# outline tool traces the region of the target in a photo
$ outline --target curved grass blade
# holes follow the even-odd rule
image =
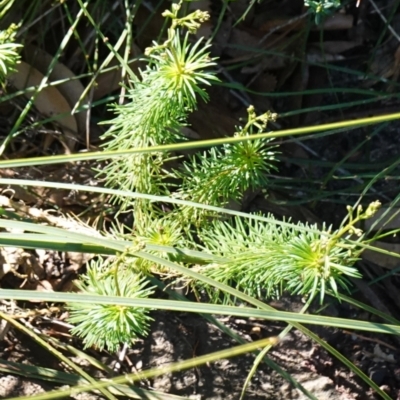
[[[91,160],[102,160],[139,153],[167,152],[216,146],[223,144],[235,143],[260,139],[266,139],[299,135],[327,130],[339,129],[344,128],[349,130],[363,126],[396,120],[400,118],[400,112],[390,114],[352,120],[299,128],[288,129],[284,130],[246,136],[231,137],[218,139],[187,142],[177,144],[173,144],[154,146],[147,148],[138,148],[127,150],[111,151],[91,152],[68,155],[58,155],[54,156],[38,157],[27,159],[0,160],[0,168],[13,168],[25,166],[30,166],[47,165],[78,161]]]
[[[271,337],[242,345],[236,346],[232,348],[219,351],[206,355],[183,361],[170,364],[164,367],[160,367],[149,370],[127,374],[116,378],[110,379],[105,382],[103,381],[88,385],[81,385],[65,390],[60,390],[44,394],[40,394],[36,396],[20,397],[9,399],[12,400],[28,400],[32,399],[37,400],[46,400],[55,399],[73,393],[75,394],[85,392],[91,390],[104,388],[113,385],[134,382],[140,379],[148,379],[168,373],[179,371],[192,368],[222,359],[230,358],[250,352],[260,347],[264,347],[269,344],[278,342],[275,337]]]

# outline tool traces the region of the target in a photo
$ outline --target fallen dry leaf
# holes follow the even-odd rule
[[[76,119],[71,114],[71,108],[67,101],[56,87],[48,86],[40,91],[35,98],[34,105],[39,113],[47,117],[54,118],[55,122],[61,127],[67,147],[66,152],[69,153],[74,149],[76,141],[76,136],[78,131]],[[9,76],[9,81],[12,86],[19,90],[23,90],[30,87],[35,87],[39,86],[44,78],[44,75],[35,68],[23,61],[18,64],[16,72]],[[33,92],[25,93],[25,97],[32,98]]]
[[[362,254],[362,259],[369,261],[378,265],[384,268],[391,269],[396,268],[400,266],[400,259],[396,257],[378,252],[372,250],[366,249]],[[370,244],[373,246],[386,251],[400,255],[400,243],[390,243],[379,241],[377,241]]]
[[[374,216],[366,220],[364,224],[364,230],[368,232],[372,229],[376,231],[384,228],[385,230],[400,229],[400,208],[395,208],[381,207],[375,214]]]
[[[331,30],[347,30],[352,28],[354,19],[353,15],[348,14],[336,13],[330,17],[325,20],[321,26],[315,26],[314,30],[315,29],[318,30],[323,29],[324,31]]]
[[[55,65],[49,77],[49,82],[54,82],[63,80],[64,82],[56,86],[59,91],[67,101],[71,109],[77,104],[84,90],[84,87],[80,81],[70,69],[63,64],[58,62]],[[35,67],[41,74],[46,74],[49,66],[53,59],[51,55],[36,46],[30,44],[24,47],[23,56],[26,62]],[[87,111],[85,110],[73,115],[77,123],[79,136],[84,137],[86,129],[86,123]],[[85,98],[79,102],[82,106],[87,104],[87,98]]]
[[[375,232],[381,230],[393,230],[400,229],[400,209],[395,207],[390,208],[388,207],[381,207],[372,218],[365,220],[363,228],[365,232]],[[396,257],[371,250],[365,250],[362,254],[362,258],[388,269],[397,268],[400,264],[400,259]],[[400,243],[394,243],[379,241],[375,241],[371,245],[383,250],[400,255]]]
[[[352,49],[360,45],[361,44],[355,41],[342,41],[336,40],[338,41],[324,41],[322,44],[322,53],[335,54],[339,54]],[[311,45],[312,48],[316,48],[317,50],[321,51],[321,43],[316,43]]]

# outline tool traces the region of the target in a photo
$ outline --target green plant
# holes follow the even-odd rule
[[[57,187],[72,191],[89,191],[113,196],[117,208],[134,214],[134,225],[129,227],[116,223],[110,232],[91,236],[30,222],[20,221],[20,217],[3,208],[0,225],[4,229],[16,229],[24,234],[0,232],[0,245],[23,246],[28,249],[49,248],[61,251],[77,251],[97,254],[99,258],[89,264],[87,276],[81,276],[77,284],[82,293],[40,293],[36,291],[1,290],[2,298],[66,302],[71,313],[70,322],[76,324],[73,332],[81,337],[85,345],[115,351],[121,344],[132,345],[139,335],[146,334],[150,318],[148,312],[153,309],[196,312],[239,342],[244,340],[210,315],[219,314],[288,322],[288,327],[278,336],[283,337],[293,327],[301,331],[340,360],[384,398],[386,394],[353,364],[302,324],[314,324],[383,333],[399,334],[399,322],[363,304],[356,304],[394,325],[302,314],[317,296],[321,302],[329,295],[351,303],[341,292],[349,287],[348,278],[360,276],[354,265],[368,241],[356,223],[373,215],[379,205],[373,202],[365,211],[360,207],[348,207],[348,214],[339,228],[293,223],[269,215],[237,213],[228,206],[231,200],[239,201],[248,188],[267,190],[276,181],[268,175],[277,168],[277,151],[271,138],[275,136],[301,135],[319,131],[325,134],[333,129],[350,129],[359,124],[369,124],[398,119],[399,115],[382,116],[360,120],[265,133],[268,122],[277,116],[268,112],[259,116],[251,106],[248,110],[248,121],[232,137],[217,141],[189,143],[181,133],[180,127],[186,123],[186,117],[196,106],[197,98],[208,100],[203,86],[216,81],[216,77],[206,69],[215,63],[208,55],[207,45],[202,40],[192,45],[186,30],[193,31],[207,16],[198,12],[181,17],[180,3],[164,14],[173,20],[167,40],[147,50],[147,66],[138,77],[132,75],[126,105],[113,106],[116,115],[105,137],[104,152],[56,156],[38,159],[0,161],[0,167],[12,168],[88,160],[110,160],[101,175],[109,188],[59,183],[0,179],[2,184],[8,185]],[[268,296],[278,296],[285,291],[300,294],[307,300],[301,313],[277,312],[261,300]],[[184,284],[195,292],[205,291],[214,302],[229,302],[234,306],[190,302],[178,293],[165,287],[172,280],[175,285]],[[262,360],[313,399],[313,396],[268,358],[267,350],[279,340],[273,338],[253,345],[252,349],[268,346],[258,355],[255,366]],[[175,300],[148,299],[153,292],[153,284],[164,290]],[[173,152],[197,147],[211,147],[210,149],[185,158]],[[97,386],[82,374],[84,391]],[[191,362],[171,366],[171,370],[196,365],[196,359]],[[88,17],[87,4],[77,1],[81,6],[80,14]],[[54,343],[51,337],[37,338],[37,342],[47,340],[48,350]],[[237,307],[237,300],[253,307]],[[111,380],[101,383],[111,390]],[[167,162],[174,159],[173,168]],[[161,372],[153,370],[148,376]],[[157,279],[167,277],[165,283]]]
[[[17,29],[18,29],[18,25],[12,24],[8,29],[4,31],[0,31],[0,83],[3,87],[6,78],[11,72],[15,71],[16,65],[18,64],[20,57],[18,52],[18,48],[22,47],[22,44],[14,43]]]
[[[197,271],[215,280],[233,286],[252,297],[262,298],[279,297],[284,291],[312,298],[319,292],[321,304],[328,289],[339,297],[338,288],[349,290],[348,277],[361,278],[360,274],[353,266],[362,251],[355,243],[349,244],[348,239],[355,234],[362,238],[362,232],[354,226],[361,220],[372,217],[380,206],[380,202],[373,202],[364,212],[361,206],[357,207],[356,216],[353,217],[354,210],[349,206],[348,215],[341,228],[334,231],[330,228],[305,225],[300,223],[296,226],[280,226],[274,222],[273,215],[269,216],[271,222],[267,224],[256,221],[243,222],[239,217],[232,222],[215,221],[211,229],[206,228],[199,234],[206,250],[222,258],[227,261],[199,267]],[[220,294],[208,286],[208,294],[217,301]]]
[[[341,0],[305,0],[304,3],[305,6],[310,8],[311,12],[315,15],[315,22],[317,25],[321,23],[324,17],[329,16],[333,10],[340,8],[341,4]]]
[[[201,39],[193,45],[189,43],[189,34],[195,32],[201,21],[208,19],[208,14],[198,11],[182,18],[177,18],[181,3],[172,5],[172,11],[166,11],[163,15],[172,19],[172,25],[168,32],[168,39],[162,44],[154,43],[154,46],[146,50],[148,64],[145,70],[140,72],[140,77],[132,76],[133,89],[129,90],[128,98],[130,101],[126,104],[113,106],[117,117],[108,123],[113,125],[104,136],[106,150],[117,150],[135,148],[145,148],[167,143],[173,143],[184,139],[179,128],[185,124],[187,113],[194,109],[197,95],[206,101],[207,95],[200,85],[208,85],[216,79],[212,73],[203,71],[214,65],[207,52],[209,45],[203,45]],[[163,175],[163,164],[171,157],[166,153],[154,152],[112,160],[101,173],[109,186],[152,194],[168,194],[168,186]],[[145,226],[147,221],[146,213],[137,213],[136,227]],[[189,29],[183,38],[179,31],[179,27]],[[125,209],[133,204],[122,204]]]
[[[231,296],[201,281],[188,279],[157,262],[136,256],[134,248],[141,248],[147,244],[204,250],[224,262],[193,264],[193,259],[182,257],[177,261],[213,280],[234,287],[252,297],[279,296],[284,291],[312,298],[319,294],[321,303],[328,288],[338,297],[338,288],[348,289],[348,278],[361,276],[353,266],[361,251],[357,242],[350,243],[348,239],[356,230],[355,223],[373,214],[380,204],[373,202],[364,213],[359,207],[355,219],[349,207],[349,220],[338,230],[300,224],[283,225],[270,215],[268,224],[258,221],[242,222],[239,218],[229,221],[222,221],[210,210],[184,205],[173,206],[167,213],[144,199],[132,201],[122,195],[113,198],[126,211],[134,212],[134,229],[115,225],[112,235],[131,242],[133,247],[129,247],[113,261],[123,273],[111,273],[113,285],[108,285],[108,295],[125,283],[127,270],[140,276],[156,273],[172,278],[197,290],[205,289],[213,301],[232,301]],[[152,147],[184,140],[179,130],[186,122],[186,115],[196,107],[197,96],[207,101],[207,94],[201,86],[216,81],[216,76],[204,70],[215,65],[206,52],[208,45],[202,45],[201,39],[191,46],[189,37],[207,17],[205,13],[194,12],[183,18],[178,17],[181,1],[162,15],[173,19],[167,40],[146,50],[149,57],[146,69],[140,72],[140,77],[133,78],[127,104],[113,107],[117,117],[109,122],[112,126],[104,137],[106,150]],[[224,207],[231,201],[240,201],[246,189],[268,188],[268,175],[275,166],[275,147],[269,139],[245,140],[253,135],[264,131],[269,121],[277,119],[270,111],[258,116],[253,107],[249,107],[247,124],[236,129],[235,137],[244,139],[234,144],[225,144],[187,158],[179,168],[167,169],[164,164],[174,156],[166,152],[147,152],[112,159],[102,173],[109,187],[156,195],[171,195],[174,199],[199,203],[211,206]],[[118,326],[110,316],[112,309],[107,308],[107,318],[84,320],[89,310],[71,305],[72,321],[79,324],[75,330],[90,344],[115,349],[118,341],[129,343],[126,320],[121,325],[122,332],[113,334],[114,341],[102,337],[102,331],[118,330]],[[92,267],[89,280],[83,277],[85,291],[91,291],[90,285],[103,280],[104,271]],[[135,318],[132,327],[132,339],[140,330],[140,318]],[[171,259],[167,253],[152,251],[155,256]],[[179,29],[183,27],[189,31],[181,37]],[[195,235],[200,240],[199,244],[193,239]],[[90,325],[96,334],[90,334]],[[144,323],[142,333],[146,331]]]
[[[145,334],[151,319],[148,315],[148,311],[142,308],[113,305],[71,303],[69,307],[71,311],[69,319],[73,323],[78,325],[71,332],[82,338],[86,348],[94,346],[102,350],[106,348],[110,351],[117,351],[121,343],[128,343],[133,344],[137,336]],[[152,288],[146,288],[147,282],[136,273],[123,265],[124,257],[119,257],[111,264],[106,262],[101,258],[90,265],[87,272],[77,284],[77,288],[83,293],[110,296],[116,295],[129,298],[148,298],[153,292]]]
[[[182,18],[178,16],[182,1],[162,14],[172,20],[166,41],[146,50],[148,64],[138,77],[132,77],[127,104],[112,107],[117,117],[107,123],[113,125],[104,136],[106,151],[136,148],[150,148],[154,146],[185,140],[179,129],[186,123],[187,114],[195,109],[198,97],[205,101],[209,98],[201,85],[208,85],[217,79],[212,72],[206,70],[215,64],[207,52],[209,45],[203,44],[201,39],[192,45],[189,38],[208,17],[207,13],[196,11]],[[231,200],[239,200],[247,189],[266,186],[268,173],[273,167],[274,153],[267,139],[224,145],[194,156],[183,162],[182,168],[166,170],[164,164],[174,156],[166,152],[153,152],[112,159],[100,174],[108,186],[150,194],[171,195],[179,200],[199,202],[214,206],[224,206]],[[127,228],[116,225],[111,235],[129,240],[137,246],[148,243],[159,245],[197,247],[191,238],[191,226],[208,226],[208,218],[212,213],[184,205],[175,207],[167,214],[146,200],[133,201],[121,196],[113,198],[120,208],[134,213],[134,229],[124,233]],[[114,342],[109,337],[109,330],[117,329],[118,324],[112,323],[110,318],[86,319],[88,309],[71,306],[71,321],[78,324],[75,330],[90,345],[115,349],[117,341],[130,343],[125,331],[113,334]],[[165,274],[170,277],[175,274],[156,263],[130,256],[129,252],[117,257],[115,261],[125,271],[133,271],[140,276],[154,272]],[[248,121],[245,126],[237,128],[236,136],[245,138],[265,130],[268,122],[277,116],[268,112],[258,116],[251,106],[248,111]],[[90,270],[91,279],[83,278],[82,288],[90,292],[90,284],[104,279],[97,267]],[[126,279],[122,274],[114,274],[115,286],[107,286],[116,289],[118,281]],[[133,337],[138,327],[134,323],[132,333]],[[110,321],[109,328],[105,329],[105,321]],[[90,323],[93,327],[94,335],[90,333]],[[180,29],[186,29],[187,33],[181,34]],[[153,254],[163,255],[159,251]]]
[[[215,206],[224,206],[230,201],[240,201],[246,190],[267,187],[269,172],[277,167],[273,164],[275,160],[275,153],[269,144],[270,140],[265,139],[250,141],[245,141],[233,144],[225,144],[218,148],[212,148],[207,152],[197,154],[184,163],[182,170],[174,170],[174,177],[182,182],[179,188],[173,195],[177,198]],[[238,127],[235,136],[245,138],[255,133],[261,133],[266,127],[268,122],[276,119],[276,115],[269,112],[257,116],[253,107],[251,105],[248,109],[248,123],[243,127]],[[210,214],[206,211],[183,206],[178,211],[178,217],[184,225],[190,222],[199,225],[203,222],[206,216]]]

